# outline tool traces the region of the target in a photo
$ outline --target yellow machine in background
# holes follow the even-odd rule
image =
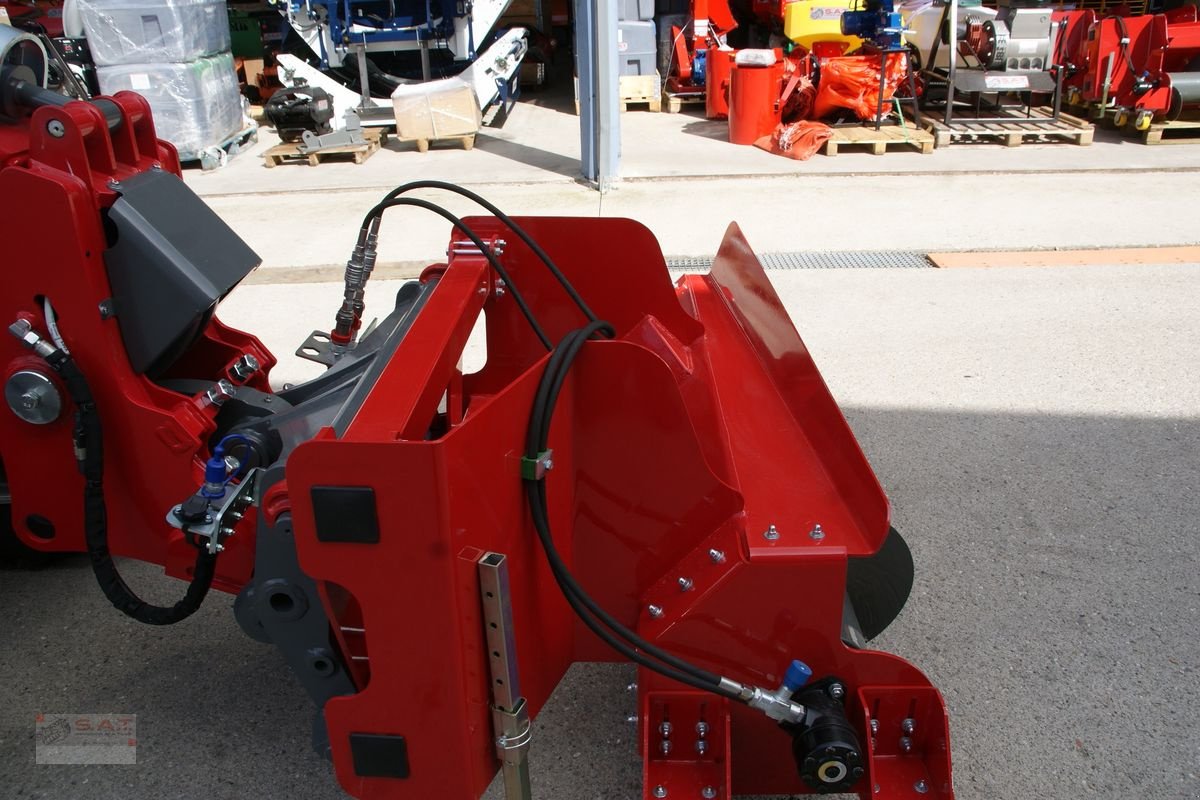
[[[856,49],[862,45],[861,38],[842,34],[840,24],[843,13],[856,8],[860,0],[797,0],[784,6],[784,34],[792,42],[810,50],[816,42],[832,42],[845,43],[847,52]]]

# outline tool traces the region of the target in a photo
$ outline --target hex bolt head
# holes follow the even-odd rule
[[[726,557],[723,551],[714,548],[709,550],[709,555],[710,559],[713,563],[720,564],[726,562]]]
[[[829,686],[829,696],[835,700],[841,700],[845,695],[845,689],[843,685],[839,683],[834,683]]]
[[[696,741],[695,746],[696,751],[699,755],[703,755],[707,752],[708,746],[708,741],[701,739]]]
[[[779,539],[780,535],[775,525],[771,524],[763,534],[764,538],[769,541],[775,541]]]
[[[669,740],[663,739],[660,744],[660,752],[664,755],[669,755],[673,746]]]
[[[877,734],[879,729],[879,720],[874,718],[870,720],[870,729],[872,734]]]
[[[661,723],[659,730],[663,737],[669,737],[671,734],[673,729],[672,725],[669,721],[665,721]]]
[[[664,615],[664,611],[662,607],[657,605],[651,604],[647,608],[650,617],[657,619],[662,617]]]
[[[817,541],[821,540],[826,536],[820,524],[815,524],[809,534],[810,538]]]
[[[717,790],[711,786],[704,786],[701,791],[701,797],[705,800],[711,800],[717,797]]]
[[[708,732],[709,728],[708,724],[703,721],[699,721],[696,726],[696,732],[698,736],[702,738],[706,736]]]
[[[656,798],[665,798],[668,796],[668,792],[666,788],[662,785],[656,785],[652,791],[653,796]]]
[[[928,783],[923,779],[915,782],[914,787],[915,791],[920,794],[924,794],[928,792]]]
[[[902,732],[907,735],[911,735],[915,729],[915,720],[911,718],[907,718],[902,721],[901,728]]]
[[[902,752],[907,753],[912,752],[913,746],[912,739],[907,736],[902,736],[899,741],[899,745]]]
[[[682,592],[686,592],[691,591],[694,585],[692,579],[685,577],[680,577],[678,580],[678,584]]]

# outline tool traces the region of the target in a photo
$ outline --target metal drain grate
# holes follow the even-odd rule
[[[765,269],[793,270],[798,269],[897,269],[932,268],[931,264],[924,253],[915,251],[818,251],[812,252],[770,253],[760,255],[759,259]],[[711,267],[713,258],[708,257],[676,257],[667,259],[668,269],[675,271],[688,271],[705,270]]]

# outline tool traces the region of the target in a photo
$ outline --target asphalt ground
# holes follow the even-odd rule
[[[960,800],[1034,799],[1189,800],[1200,798],[1200,586],[1197,529],[1200,512],[1200,388],[1195,359],[1200,336],[1200,265],[925,270],[802,270],[769,272],[892,500],[895,524],[906,535],[918,566],[914,594],[896,623],[873,644],[919,664],[942,690],[950,710],[956,791]],[[0,570],[0,603],[7,615],[0,655],[0,795],[17,799],[342,798],[329,767],[308,748],[313,707],[274,649],[245,638],[231,616],[231,598],[215,595],[195,617],[177,628],[150,628],[128,620],[107,605],[82,557],[37,570]],[[566,800],[637,797],[641,770],[626,717],[634,708],[628,667],[584,665],[574,667],[538,720],[531,760],[536,797]],[[117,712],[138,714],[137,766],[51,766],[34,764],[34,716],[40,712]],[[225,320],[257,331],[277,353],[290,353],[312,323],[299,309],[323,316],[341,294],[336,285],[243,286],[226,303]],[[182,587],[143,565],[122,564],[132,583],[159,600],[174,599]],[[294,360],[285,358],[276,380],[303,373]],[[380,284],[371,297],[386,298],[393,287]]]

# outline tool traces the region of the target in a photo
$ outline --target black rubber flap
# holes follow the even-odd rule
[[[872,556],[849,558],[847,564],[847,590],[863,635],[868,640],[875,638],[897,617],[909,597],[914,579],[914,563],[908,545],[896,529],[891,528],[883,544]]]

